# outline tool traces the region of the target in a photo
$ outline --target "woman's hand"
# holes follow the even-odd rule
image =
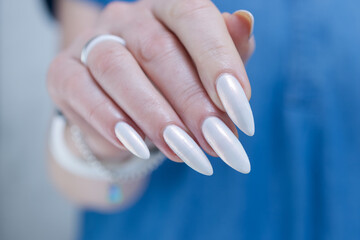
[[[208,0],[146,0],[134,3],[113,2],[104,9],[93,29],[80,34],[78,38],[52,62],[48,77],[48,88],[53,99],[67,117],[74,123],[80,126],[97,152],[103,155],[124,153],[124,146],[134,154],[144,158],[148,157],[148,152],[142,141],[146,135],[167,157],[175,161],[183,161],[196,170],[207,175],[212,175],[212,168],[199,146],[211,155],[218,155],[227,163],[238,171],[246,173],[250,171],[250,166],[245,152],[236,137],[237,132],[232,120],[248,135],[253,135],[254,131],[253,117],[248,103],[251,93],[249,81],[243,64],[250,56],[254,49],[254,39],[251,35],[253,21],[252,16],[243,11],[232,14],[222,13]],[[100,34],[112,34],[125,38],[126,48],[119,43],[108,41],[98,44],[89,54],[86,67],[79,61],[81,50],[88,40]]]

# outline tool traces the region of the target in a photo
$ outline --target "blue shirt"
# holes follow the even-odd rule
[[[84,211],[82,217],[81,239],[91,240],[96,239],[108,240],[115,239],[155,239],[160,240],[197,239],[360,239],[360,13],[360,0],[254,0],[250,1],[214,0],[220,10],[231,12],[240,9],[250,10],[255,15],[255,34],[258,48],[247,66],[253,94],[251,100],[256,126],[255,137],[247,137],[241,134],[240,139],[249,156],[253,171],[248,175],[239,174],[218,159],[210,157],[214,170],[213,177],[202,176],[186,166],[168,161],[152,174],[150,184],[143,197],[128,210],[111,214],[103,214],[91,211]]]

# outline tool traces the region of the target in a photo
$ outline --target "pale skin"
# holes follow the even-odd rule
[[[224,110],[215,90],[215,80],[222,73],[230,73],[237,77],[249,100],[251,91],[244,65],[255,49],[255,40],[251,35],[252,21],[246,14],[232,13],[222,13],[208,0],[145,0],[130,4],[118,2],[111,3],[103,11],[94,5],[78,2],[59,0],[57,8],[57,14],[62,30],[62,49],[49,68],[48,81],[48,89],[53,100],[70,122],[80,126],[91,149],[101,161],[121,161],[131,155],[115,136],[113,129],[117,122],[124,121],[133,127],[143,138],[147,138],[170,159],[177,162],[182,162],[165,142],[161,134],[164,128],[170,123],[178,126],[190,134],[202,149],[213,157],[217,155],[205,140],[200,130],[202,122],[207,116],[217,116],[237,135],[236,128]],[[126,201],[118,206],[110,205],[106,200],[107,183],[79,177],[63,169],[50,157],[51,174],[56,184],[64,194],[80,205],[105,210],[126,207],[138,197],[146,186],[147,179],[122,185]],[[115,42],[104,42],[95,47],[88,59],[88,67],[83,66],[79,60],[81,50],[87,41],[96,35],[109,33],[123,37],[127,43],[126,48]],[[78,154],[67,131],[67,143],[74,154]]]

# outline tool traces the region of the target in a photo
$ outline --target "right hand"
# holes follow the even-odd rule
[[[113,2],[104,9],[92,30],[81,33],[75,41],[55,58],[50,67],[48,77],[48,89],[53,100],[71,122],[80,126],[90,142],[102,143],[100,148],[98,144],[91,144],[99,154],[105,156],[123,154],[125,149],[123,145],[116,136],[114,129],[118,122],[125,122],[130,126],[143,138],[147,137],[171,160],[179,162],[185,159],[181,153],[178,157],[165,141],[163,135],[164,129],[170,125],[175,125],[187,133],[195,142],[196,146],[189,146],[193,150],[199,146],[211,155],[217,156],[216,152],[230,165],[242,172],[247,172],[251,169],[242,169],[245,165],[232,163],[236,154],[244,156],[238,148],[240,143],[229,144],[237,134],[236,128],[227,114],[216,90],[216,81],[221,74],[228,73],[237,78],[245,93],[245,98],[250,99],[250,84],[243,64],[251,55],[255,46],[254,38],[251,34],[252,22],[248,15],[243,12],[231,14],[227,13],[221,14],[209,0],[144,0],[134,3]],[[127,43],[126,48],[118,43],[109,41],[98,44],[91,52],[88,58],[88,68],[79,62],[81,50],[88,40],[99,34],[110,34],[117,35],[125,39]],[[217,117],[230,129],[228,133],[218,132],[218,140],[206,140],[202,131],[203,121],[211,116]],[[254,130],[240,125],[239,128],[252,135]],[[213,172],[209,169],[199,171],[209,175]],[[198,168],[196,163],[188,162],[193,168]],[[229,154],[221,150],[228,148]],[[231,118],[239,125],[236,118]],[[230,115],[235,115],[227,110]]]

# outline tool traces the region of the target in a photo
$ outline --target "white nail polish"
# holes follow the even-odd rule
[[[242,87],[237,79],[233,76],[229,74],[222,74],[217,80],[216,86],[219,97],[226,111],[231,119],[238,127],[241,130],[246,134],[253,137],[255,131],[254,120],[251,108],[248,100]]]
[[[146,144],[139,134],[128,124],[124,122],[118,122],[115,127],[115,132],[116,136],[119,140],[129,151],[135,155],[140,158],[147,159],[150,157],[150,152]]]
[[[241,143],[228,127],[227,127],[223,121],[216,117],[209,117],[203,122],[202,129],[203,134],[208,143],[219,156],[223,161],[236,170],[242,173],[250,173],[250,163],[247,155]]]
[[[180,159],[184,161],[187,165],[196,171],[205,175],[212,175],[213,171],[212,167],[208,159],[204,153],[194,140],[182,129],[175,125],[170,125],[165,128],[163,134],[164,140],[168,145]]]

